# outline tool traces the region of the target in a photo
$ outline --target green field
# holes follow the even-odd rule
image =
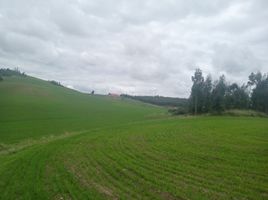
[[[105,96],[84,94],[65,88],[53,85],[51,83],[28,77],[11,77],[0,83],[0,104],[1,108],[0,121],[0,143],[12,143],[17,142],[23,139],[34,138],[38,138],[49,135],[58,135],[67,132],[88,130],[88,129],[125,124],[145,120],[159,118],[168,112],[162,108],[125,99],[123,100],[116,98]]]
[[[0,83],[0,199],[175,199],[268,199],[268,119],[255,117],[170,117],[165,109],[134,101],[104,96],[91,96],[51,84],[34,78],[10,77]]]

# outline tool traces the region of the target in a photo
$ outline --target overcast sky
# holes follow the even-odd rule
[[[7,0],[0,0],[0,67],[18,67],[27,74],[49,80],[57,80],[67,86],[83,91],[89,91],[93,89],[98,93],[125,93],[139,95],[156,95],[188,97],[191,85],[191,77],[195,68],[200,67],[206,76],[209,72],[215,80],[221,74],[225,74],[228,81],[246,82],[249,72],[256,71],[268,72],[268,0],[126,0]]]

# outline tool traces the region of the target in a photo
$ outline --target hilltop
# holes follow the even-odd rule
[[[47,135],[52,135],[75,131],[84,130],[124,123],[131,123],[151,119],[161,115],[165,115],[166,110],[160,107],[153,106],[136,101],[110,97],[103,95],[91,95],[82,93],[53,83],[53,82],[41,80],[36,78],[24,75],[14,75],[10,76],[3,76],[4,80],[0,82],[0,105],[1,109],[0,122],[0,143],[7,142],[14,142],[28,138],[38,138]]]

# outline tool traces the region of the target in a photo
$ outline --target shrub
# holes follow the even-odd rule
[[[53,80],[48,82],[50,82],[50,83],[54,85],[63,87],[63,85],[59,82]]]
[[[175,107],[177,108],[172,108],[168,110],[171,114],[176,115],[183,115],[188,114],[188,110],[186,108],[180,107]]]
[[[28,76],[23,72],[21,72],[18,68],[12,69],[14,70],[7,68],[0,68],[0,76],[21,76],[23,77]]]

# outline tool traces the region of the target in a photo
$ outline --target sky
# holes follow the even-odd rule
[[[56,80],[71,88],[86,92],[93,90],[97,93],[125,93],[133,95],[156,95],[180,97],[188,97],[192,86],[191,78],[196,68],[201,68],[205,76],[211,74],[214,80],[222,74],[226,75],[228,82],[246,83],[249,73],[259,71],[268,72],[268,0],[130,0],[6,0],[0,0],[0,67],[18,68],[27,74],[47,80]]]

